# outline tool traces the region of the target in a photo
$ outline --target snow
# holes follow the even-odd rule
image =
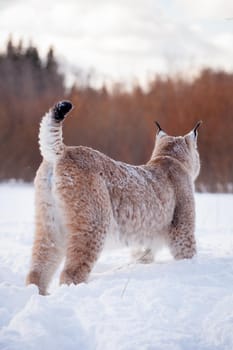
[[[71,350],[75,349],[90,350],[195,350],[233,350],[233,221],[232,217],[233,195],[221,194],[196,194],[197,214],[197,228],[198,256],[192,260],[174,261],[166,250],[160,253],[155,263],[148,265],[130,263],[128,250],[124,248],[103,253],[90,277],[89,283],[76,286],[58,286],[59,272],[55,276],[50,289],[51,294],[45,297],[39,295],[35,286],[25,286],[24,281],[29,265],[33,233],[33,187],[29,185],[13,183],[0,184],[0,350],[35,350],[48,349]]]

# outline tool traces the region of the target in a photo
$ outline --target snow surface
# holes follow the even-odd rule
[[[39,350],[43,349],[70,350],[76,349],[121,350],[233,350],[233,195],[196,194],[198,256],[192,260],[174,261],[166,250],[162,251],[154,264],[146,265],[130,263],[127,249],[104,252],[91,275],[89,283],[76,286],[58,286],[58,272],[50,288],[51,295],[45,297],[39,296],[35,286],[25,287],[24,282],[29,265],[33,233],[33,186],[8,183],[0,185],[0,350]]]

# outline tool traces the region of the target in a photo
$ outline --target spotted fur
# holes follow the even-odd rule
[[[86,281],[107,240],[111,238],[133,248],[133,255],[143,262],[152,262],[156,251],[164,245],[168,246],[175,259],[192,258],[196,252],[196,245],[194,233],[195,223],[194,182],[199,173],[200,165],[197,147],[197,133],[196,129],[184,136],[175,137],[169,136],[162,130],[157,131],[155,146],[150,159],[145,165],[135,166],[113,160],[104,154],[90,148],[81,146],[73,147],[68,147],[63,144],[62,137],[62,121],[72,105],[65,101],[56,105],[42,119],[39,137],[41,153],[44,159],[37,172],[35,183],[35,234],[30,271],[27,277],[27,283],[33,283],[37,285],[41,294],[46,294],[49,283],[60,262],[65,258],[65,263],[60,278],[60,283],[75,284]]]

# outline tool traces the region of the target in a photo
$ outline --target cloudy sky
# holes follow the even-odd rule
[[[144,82],[155,73],[170,73],[183,72],[190,74],[205,66],[224,69],[233,71],[233,0],[88,0],[0,0],[0,49],[3,49],[10,33],[15,41],[22,37],[26,44],[30,39],[37,45],[44,55],[50,45],[54,46],[56,54],[65,67],[70,67],[74,70],[80,68],[86,71],[90,69],[94,70],[98,79],[107,81],[116,80],[131,81],[137,80]]]

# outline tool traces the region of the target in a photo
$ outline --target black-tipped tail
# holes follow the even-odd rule
[[[72,108],[73,107],[71,102],[67,101],[63,101],[56,103],[52,109],[52,110],[54,114],[54,118],[56,122],[60,122],[64,119],[66,115]]]

